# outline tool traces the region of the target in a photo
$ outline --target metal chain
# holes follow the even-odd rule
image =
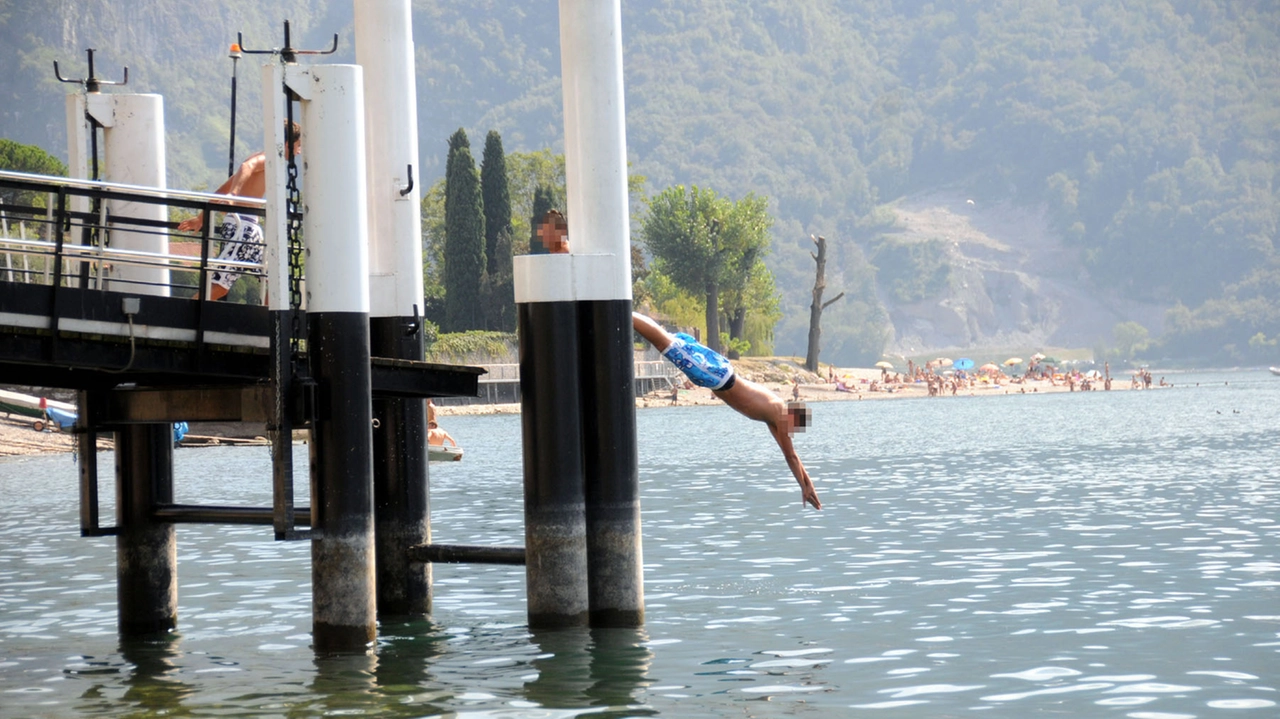
[[[290,140],[288,129],[286,129],[287,160],[287,201],[286,205],[288,242],[288,278],[290,307],[292,318],[290,338],[290,358],[296,375],[299,365],[303,332],[301,314],[302,301],[303,251],[300,193],[298,186],[298,169],[293,147],[294,142]],[[286,87],[287,128],[293,128],[293,95]]]

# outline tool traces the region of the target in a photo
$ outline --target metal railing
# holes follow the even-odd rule
[[[247,261],[233,257],[242,237],[221,236],[222,224],[214,225],[214,213],[230,213],[257,221],[265,216],[265,202],[260,199],[190,192],[0,171],[0,281],[29,283],[185,297],[206,296],[213,276],[220,272],[233,276],[266,279],[264,261]],[[175,208],[203,215],[203,227],[199,233],[180,233],[170,214]],[[136,249],[141,244],[152,249]]]

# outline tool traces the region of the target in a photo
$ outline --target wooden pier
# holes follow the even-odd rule
[[[100,206],[109,199],[182,207],[207,214],[227,208],[213,204],[212,196],[0,172],[0,374],[10,384],[76,390],[79,408],[81,533],[85,536],[118,536],[120,632],[141,636],[173,629],[177,622],[176,556],[173,527],[180,523],[251,524],[272,526],[276,539],[317,539],[313,512],[325,502],[323,485],[314,487],[311,507],[294,503],[292,444],[293,430],[313,431],[318,418],[331,411],[315,378],[306,333],[308,318],[303,308],[276,313],[262,305],[202,300],[212,264],[208,230],[200,239],[199,255],[138,252],[111,246],[111,236],[126,231],[172,234],[175,228],[131,221],[129,216],[113,215],[105,222]],[[173,500],[172,422],[264,422],[272,443],[272,505],[264,507],[177,504]],[[372,356],[367,367],[373,402],[406,402],[424,412],[426,397],[476,396],[483,369]],[[114,522],[104,521],[99,512],[96,437],[107,432],[115,434],[117,513]],[[164,266],[171,281],[159,286],[120,279],[120,265]],[[511,555],[488,559],[484,549],[450,547],[442,557],[511,562]],[[390,543],[386,559],[389,566],[424,561],[409,557],[412,546]],[[247,277],[267,277],[264,266],[236,266]],[[378,485],[404,481],[380,471],[373,481]],[[408,342],[421,342],[421,328],[410,328]],[[436,550],[419,546],[414,557],[434,556]],[[247,206],[237,212],[263,214],[262,207]],[[423,505],[415,522],[429,522]]]

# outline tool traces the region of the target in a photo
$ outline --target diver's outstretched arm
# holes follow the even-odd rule
[[[671,345],[674,338],[664,329],[649,317],[633,312],[633,326],[635,330],[656,348],[659,352],[663,352]]]

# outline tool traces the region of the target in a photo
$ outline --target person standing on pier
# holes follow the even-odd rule
[[[712,390],[713,394],[744,416],[765,423],[780,448],[787,463],[802,491],[802,501],[820,510],[821,504],[808,473],[795,450],[791,437],[794,432],[803,430],[810,422],[810,411],[800,402],[786,403],[762,386],[735,375],[729,361],[718,353],[700,344],[688,334],[671,334],[647,316],[633,312],[633,328],[694,383]]]
[[[262,262],[264,240],[257,216],[249,214],[225,213],[222,223],[216,231],[223,242],[217,259],[256,263]],[[265,196],[266,152],[258,152],[245,160],[236,171],[214,193],[225,195],[261,198]],[[224,299],[241,275],[224,266],[212,271],[210,299],[215,301]],[[301,133],[299,125],[295,122],[286,124],[285,136],[290,158],[301,151]],[[198,232],[203,228],[204,214],[200,213],[179,223],[177,229],[186,232]]]

